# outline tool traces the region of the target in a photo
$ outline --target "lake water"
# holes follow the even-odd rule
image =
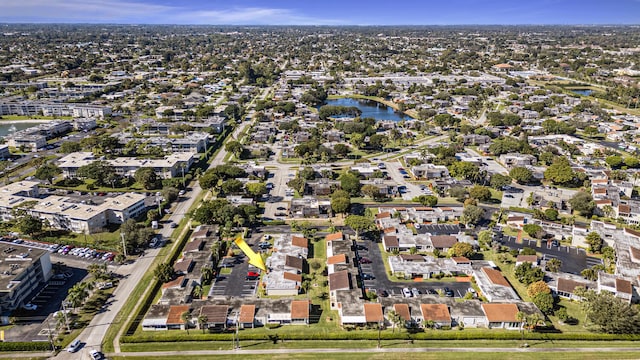
[[[394,120],[392,121],[408,120],[412,118],[401,113],[397,112],[392,108],[374,101],[349,98],[341,98],[339,99],[333,99],[325,101],[325,105],[356,107],[362,111],[361,118],[373,118],[377,120]]]
[[[570,89],[570,91],[580,95],[586,96],[590,96],[593,92],[593,90],[587,89]]]
[[[4,123],[0,120],[0,137],[4,137],[10,133],[22,130],[33,127],[39,125],[39,123],[28,122],[8,123]]]

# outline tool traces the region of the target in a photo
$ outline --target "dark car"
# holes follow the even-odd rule
[[[389,295],[387,291],[383,289],[378,289],[377,291],[377,295],[380,297],[388,297]]]
[[[356,247],[358,250],[362,250],[366,251],[369,249],[366,246],[362,245],[356,245]]]
[[[559,242],[557,240],[553,240],[551,243],[551,245],[555,247],[559,247]]]
[[[438,294],[436,290],[432,289],[427,289],[427,293],[431,295],[436,295]]]
[[[450,289],[446,287],[445,286],[444,291],[445,295],[448,297],[454,297],[454,292]]]
[[[286,208],[281,206],[276,208],[278,209],[276,210],[281,211],[286,211]]]
[[[373,262],[369,259],[365,257],[363,257],[359,259],[359,262],[362,264],[369,264]]]
[[[375,279],[375,276],[371,275],[373,274],[363,273],[361,276],[362,279],[365,280],[371,280]]]
[[[249,271],[246,278],[248,280],[255,280],[259,278],[260,276],[259,272]]]

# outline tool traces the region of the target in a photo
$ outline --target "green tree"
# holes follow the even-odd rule
[[[423,205],[423,206],[427,206],[431,207],[436,206],[438,202],[438,198],[436,196],[430,195],[421,195],[412,199],[413,202],[417,202]]]
[[[525,167],[514,167],[509,173],[510,177],[517,181],[520,184],[526,184],[530,182],[533,178],[533,175],[531,171]]]
[[[558,220],[558,218],[559,214],[557,210],[552,208],[550,208],[545,210],[544,215],[547,220],[554,221]]]
[[[456,162],[449,166],[450,175],[457,178],[461,178],[473,181],[477,180],[480,176],[480,171],[478,165],[468,162]]]
[[[478,200],[479,201],[487,201],[491,199],[492,195],[490,190],[487,186],[476,185],[469,189],[469,195],[470,197]]]
[[[348,197],[332,197],[330,201],[331,207],[333,212],[335,213],[342,214],[346,214],[349,210],[351,205],[350,198]]]
[[[181,319],[184,325],[185,330],[187,331],[187,336],[189,333],[190,322],[192,318],[192,314],[188,311],[186,311],[181,314]]]
[[[536,306],[543,314],[548,315],[553,314],[554,304],[554,296],[550,293],[539,293],[532,297],[532,301]]]
[[[542,227],[536,224],[527,224],[523,226],[523,229],[528,235],[537,239],[541,237],[543,235],[543,231]]]
[[[464,208],[463,213],[462,219],[467,225],[471,224],[476,225],[479,223],[482,218],[484,214],[484,209],[474,205],[469,205]]]
[[[638,160],[638,158],[631,156],[630,157],[626,157],[624,160],[624,164],[629,168],[637,168],[640,164],[640,160]]]
[[[617,155],[613,155],[606,158],[605,161],[610,168],[615,169],[621,166],[623,162],[623,158],[621,156]]]
[[[600,253],[602,249],[604,242],[599,233],[595,232],[591,232],[585,237],[585,241],[589,246],[589,252],[596,253]]]
[[[380,189],[374,185],[368,184],[363,186],[362,186],[361,190],[362,194],[369,197],[373,199],[379,199],[385,195],[380,193]]]
[[[515,275],[518,280],[523,284],[528,285],[537,281],[543,280],[544,276],[544,272],[538,267],[534,267],[530,262],[525,262],[515,267]]]
[[[512,179],[510,176],[499,174],[493,174],[490,179],[490,186],[495,189],[502,189],[503,187],[508,185],[512,183]]]
[[[169,263],[161,263],[156,267],[154,271],[154,275],[161,283],[165,283],[168,282],[173,279],[174,273],[174,271],[173,266]]]
[[[596,206],[590,193],[583,191],[579,191],[568,201],[574,211],[578,211],[582,216],[589,217],[591,216]]]
[[[582,294],[583,300],[582,307],[586,314],[587,321],[596,326],[600,332],[612,334],[637,334],[640,330],[640,316],[637,309],[634,306],[624,302],[608,291],[604,291],[597,293],[591,289]]]
[[[203,334],[205,333],[205,327],[208,321],[208,317],[205,315],[199,315],[197,318],[198,325],[200,329],[201,329]]]
[[[241,159],[241,156],[244,151],[245,150],[243,145],[238,141],[233,140],[235,141],[230,141],[225,144],[225,150],[228,152],[232,153],[237,159]]]
[[[134,174],[134,179],[146,189],[149,190],[153,190],[158,188],[158,182],[159,184],[158,178],[153,168],[147,167],[141,167],[136,170]]]
[[[468,257],[466,258],[472,257],[475,253],[475,252],[472,245],[467,243],[461,242],[457,242],[449,249],[448,254],[451,257]]]
[[[82,147],[80,143],[76,142],[65,142],[60,145],[60,153],[69,154],[67,153],[77,152],[82,150]]]
[[[374,223],[372,219],[365,216],[355,215],[350,215],[345,218],[345,224],[353,229],[356,233],[356,239],[359,239],[359,235],[361,232],[370,231],[375,229]]]
[[[559,185],[567,184],[573,181],[575,177],[575,173],[571,167],[569,162],[566,158],[562,157],[557,157],[551,165],[547,169],[544,173],[544,178],[556,184],[561,184]]]
[[[265,183],[261,182],[257,182],[259,183],[247,183],[245,186],[247,192],[255,199],[257,199],[268,192],[267,188]]]
[[[37,168],[34,176],[38,179],[47,181],[52,184],[52,180],[58,175],[62,173],[62,171],[56,164],[46,163],[41,166]]]
[[[556,258],[552,258],[546,262],[546,270],[550,272],[559,272],[561,268],[562,264],[562,261]]]
[[[17,224],[19,231],[24,234],[33,235],[41,232],[43,227],[43,223],[41,219],[37,217],[30,215],[24,215],[19,218]]]
[[[341,189],[347,191],[349,195],[355,197],[360,195],[361,185],[360,180],[355,174],[348,172],[344,172],[346,173],[341,174],[339,178]]]

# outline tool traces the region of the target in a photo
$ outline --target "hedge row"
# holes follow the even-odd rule
[[[21,351],[51,351],[51,344],[48,342],[0,342],[0,352]]]
[[[142,305],[139,309],[138,313],[127,326],[125,334],[129,336],[134,334],[141,320],[150,308],[157,293],[160,289],[162,284],[154,276],[148,285],[152,287],[152,288],[143,299],[139,299],[142,301]],[[192,231],[188,230],[183,238],[180,239],[180,242],[168,256],[167,262],[171,264],[175,263],[186,243],[190,237]]]
[[[519,331],[499,332],[493,332],[489,330],[485,332],[452,330],[450,331],[434,331],[411,334],[405,333],[394,333],[382,332],[379,337],[384,340],[514,340],[522,339],[522,335]],[[340,332],[324,334],[279,334],[275,329],[272,334],[257,334],[245,333],[240,335],[241,340],[271,340],[276,335],[287,340],[377,340],[377,333],[356,331],[348,332]],[[189,335],[182,333],[161,333],[145,334],[141,336],[128,336],[120,338],[122,343],[137,343],[191,341],[231,341],[234,334],[198,334],[194,332]],[[632,341],[640,340],[640,335],[584,334],[540,333],[525,333],[525,340],[557,340],[592,341]]]

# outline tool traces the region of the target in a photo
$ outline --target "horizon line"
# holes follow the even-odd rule
[[[176,23],[115,23],[106,22],[102,23],[97,22],[93,23],[89,22],[6,22],[0,21],[0,25],[93,25],[97,26],[102,25],[135,26],[186,26],[201,27],[212,26],[235,27],[324,27],[328,28],[335,27],[435,27],[458,26],[464,27],[467,26],[484,27],[497,26],[530,26],[553,27],[565,26],[570,27],[597,27],[601,26],[614,27],[627,27],[640,26],[640,23],[573,23],[569,24],[555,23],[505,23],[483,24],[462,23],[440,24],[334,24],[330,25],[326,24],[198,24]]]

